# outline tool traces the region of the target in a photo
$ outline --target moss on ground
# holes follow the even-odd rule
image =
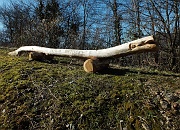
[[[180,101],[179,97],[180,74],[177,74],[169,72],[160,72],[156,70],[132,68],[113,67],[102,72],[94,74],[84,72],[81,63],[70,59],[61,58],[57,58],[52,62],[42,62],[32,61],[30,62],[26,56],[18,57],[8,56],[7,53],[12,50],[5,48],[1,48],[0,51],[0,129],[55,129],[59,130],[70,129],[79,129],[90,130],[95,129],[99,130],[112,129],[120,129],[120,123],[129,130],[137,129],[138,130],[149,129],[153,130],[170,129],[175,129],[180,128],[179,107],[172,109],[174,103],[179,106]],[[167,98],[166,94],[176,94],[177,101],[172,101],[166,100],[171,105],[164,108],[161,103],[161,99],[164,100]],[[165,114],[171,119],[168,123]]]

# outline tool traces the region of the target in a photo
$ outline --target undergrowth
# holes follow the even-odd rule
[[[158,92],[162,93],[164,92],[173,93],[179,89],[180,81],[180,74],[177,74],[169,72],[160,72],[156,70],[131,68],[112,67],[96,74],[83,72],[82,63],[75,60],[61,58],[57,58],[51,62],[28,61],[27,56],[18,57],[8,56],[7,53],[12,50],[5,48],[0,49],[0,129],[17,129],[22,130],[33,129],[51,129],[62,130],[66,129],[73,130],[96,130],[120,129],[121,126],[130,130],[142,130],[140,129],[158,130],[170,128],[176,129],[180,128],[179,121],[179,111],[174,112],[173,110],[164,110],[160,104],[160,100],[158,97]],[[170,124],[167,124],[167,122],[161,111],[168,111],[170,116],[173,116],[174,121]]]

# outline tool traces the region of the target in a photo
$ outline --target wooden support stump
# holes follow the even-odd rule
[[[97,72],[101,70],[109,67],[109,63],[106,61],[102,61],[98,59],[88,59],[84,62],[83,66],[84,70],[89,73],[92,72]]]
[[[35,52],[30,52],[29,55],[29,60],[35,60],[39,61],[48,60],[53,60],[53,56],[51,55],[47,55],[43,53]]]

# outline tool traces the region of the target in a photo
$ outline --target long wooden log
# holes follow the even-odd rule
[[[72,57],[84,59],[92,59],[90,60],[85,61],[84,66],[84,70],[87,72],[98,71],[98,68],[103,68],[100,66],[104,65],[98,62],[103,61],[98,59],[105,59],[113,57],[119,57],[137,53],[153,51],[155,51],[159,48],[154,40],[153,36],[148,36],[143,38],[142,38],[129,42],[125,43],[121,45],[105,49],[95,50],[85,50],[67,49],[58,49],[50,48],[35,46],[23,46],[16,50],[8,53],[10,54],[8,55],[19,55],[23,52],[36,52],[37,54],[40,53],[40,55],[49,55],[53,56]],[[87,68],[91,68],[92,69],[87,69]]]

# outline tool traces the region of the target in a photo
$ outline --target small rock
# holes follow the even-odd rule
[[[172,107],[174,110],[178,110],[179,108],[179,104],[178,103],[174,103],[173,102]]]
[[[165,95],[164,99],[168,101],[169,102],[175,102],[179,100],[179,97],[172,94],[173,93],[169,93]]]
[[[180,89],[176,89],[175,92],[177,95],[180,95]]]
[[[2,113],[6,113],[4,112],[7,110],[3,109]]]
[[[170,108],[170,103],[169,105],[168,101],[164,100],[160,100],[161,107],[164,109]]]

